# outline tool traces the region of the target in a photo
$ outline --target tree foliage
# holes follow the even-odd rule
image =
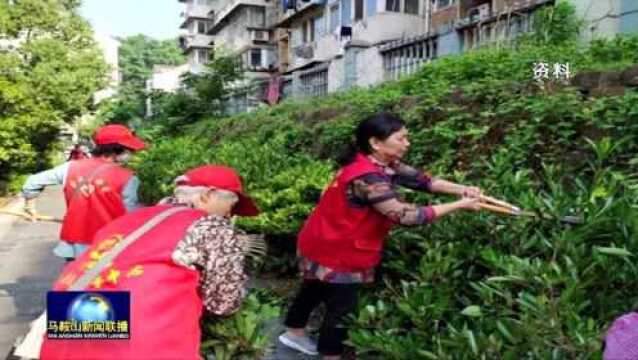
[[[176,65],[183,64],[185,59],[175,39],[157,40],[141,34],[121,39],[121,45],[119,49],[119,64],[122,74],[122,79],[123,85],[131,85],[143,89],[145,81],[149,78],[155,65]]]
[[[0,50],[0,134],[0,181],[5,180],[14,173],[29,171],[46,163],[46,152],[51,150],[62,123],[71,123],[91,106],[93,93],[104,85],[107,67],[98,48],[93,39],[90,25],[78,15],[79,0],[25,0],[13,2],[0,0],[0,33],[11,46]]]
[[[182,81],[183,87],[174,93],[169,93],[158,91],[148,94],[137,85],[136,80],[130,80],[123,85],[118,96],[103,104],[100,109],[100,117],[103,121],[111,123],[115,122],[128,124],[134,127],[142,127],[148,134],[171,134],[179,130],[182,126],[193,123],[210,116],[222,116],[224,112],[223,100],[229,91],[229,87],[236,81],[241,80],[243,74],[235,58],[231,56],[219,55],[212,60],[206,67],[206,71],[197,74],[193,73],[188,73],[183,76]],[[148,97],[152,103],[152,117],[145,119],[145,102]],[[143,72],[134,72],[132,79],[136,79]],[[146,121],[147,126],[143,126]]]

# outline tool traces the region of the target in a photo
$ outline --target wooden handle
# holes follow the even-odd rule
[[[495,205],[502,207],[507,208],[514,212],[519,212],[520,208],[504,201],[485,195],[480,195],[479,199],[485,202],[494,204]]]
[[[37,215],[34,217],[32,217],[28,214],[27,213],[8,210],[0,210],[0,214],[4,214],[8,215],[17,216],[24,218],[28,220],[35,220],[39,221],[56,222],[61,223],[62,221],[61,219],[50,217],[52,216]]]
[[[517,213],[508,208],[498,206],[479,202],[479,205],[482,209],[487,210],[494,212],[499,213],[510,215],[517,215]]]

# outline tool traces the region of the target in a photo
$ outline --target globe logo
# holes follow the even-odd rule
[[[114,320],[114,310],[109,300],[100,294],[90,293],[86,293],[79,296],[73,300],[68,310],[67,317],[68,320],[75,320],[79,322],[84,321],[110,321]]]

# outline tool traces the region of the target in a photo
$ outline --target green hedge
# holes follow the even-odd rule
[[[382,270],[384,280],[364,295],[358,315],[351,319],[350,343],[364,356],[403,359],[428,358],[586,358],[600,356],[600,336],[614,317],[638,306],[636,255],[638,251],[638,188],[635,181],[638,170],[638,92],[629,89],[621,96],[586,97],[574,87],[554,82],[540,88],[532,80],[533,62],[570,62],[573,72],[596,68],[621,68],[636,61],[638,37],[596,42],[589,48],[521,45],[517,50],[483,50],[442,59],[427,65],[414,76],[370,89],[360,89],[303,102],[286,102],[281,105],[223,119],[208,119],[184,129],[185,136],[153,141],[153,148],[139,156],[136,168],[142,179],[144,199],[154,201],[170,192],[170,181],[187,168],[210,161],[235,166],[244,177],[249,191],[256,196],[264,215],[238,223],[250,231],[264,233],[294,250],[294,236],[335,171],[334,158],[350,140],[357,121],[379,111],[394,111],[407,120],[412,146],[406,161],[443,177],[480,186],[489,193],[529,209],[559,217],[570,213],[584,216],[584,225],[568,225],[552,220],[504,217],[486,213],[454,215],[422,228],[396,230],[388,240]],[[419,202],[440,202],[448,199],[405,191],[406,198]],[[267,262],[290,270],[290,259],[280,262],[271,257]]]

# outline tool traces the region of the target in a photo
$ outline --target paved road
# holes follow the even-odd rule
[[[47,222],[32,223],[15,217],[0,214],[0,359],[3,359],[11,348],[16,337],[24,334],[28,328],[28,324],[44,310],[46,292],[62,268],[63,261],[52,254],[52,250],[56,243],[60,224]],[[49,187],[40,197],[38,201],[38,210],[41,214],[62,217],[64,210],[64,204],[61,187]],[[13,201],[5,207],[17,211],[20,207],[20,201]]]
[[[46,293],[60,272],[64,262],[51,253],[57,241],[60,224],[47,222],[32,223],[19,218],[0,214],[0,360],[4,358],[11,348],[16,338],[25,334],[29,324],[44,310]],[[280,319],[268,324],[268,331],[272,336],[272,350],[265,360],[308,360],[318,358],[304,355],[289,349],[276,341],[276,336],[284,330]],[[39,197],[37,207],[40,214],[61,218],[64,212],[64,204],[61,187],[50,187]],[[4,209],[19,210],[21,203],[16,200],[6,205]]]

